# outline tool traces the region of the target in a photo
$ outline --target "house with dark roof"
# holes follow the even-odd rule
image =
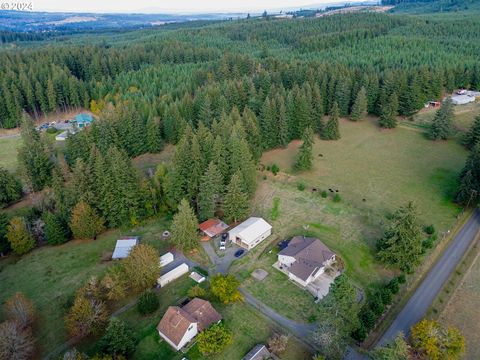
[[[160,336],[171,346],[178,351],[188,343],[199,333],[213,324],[221,321],[221,316],[213,307],[209,302],[199,298],[195,298],[182,307],[172,306],[168,308],[157,327]]]
[[[298,283],[303,287],[306,287],[317,279],[321,275],[325,272],[326,267],[327,267],[335,262],[335,254],[324,244],[319,239],[301,236],[297,236],[292,238],[286,247],[278,253],[278,267],[283,271],[287,273],[290,279]]]

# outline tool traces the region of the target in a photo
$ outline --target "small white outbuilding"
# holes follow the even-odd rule
[[[160,267],[163,267],[170,263],[174,261],[174,256],[171,252],[167,252],[167,253],[161,256],[160,255],[159,262]]]
[[[138,245],[139,241],[139,237],[125,237],[118,240],[117,240],[115,248],[112,257],[112,259],[122,259],[128,257],[129,254],[131,250],[134,246]]]
[[[189,266],[185,263],[181,264],[170,271],[164,274],[157,279],[157,282],[160,287],[162,287],[175,280],[185,274],[189,272]]]
[[[272,226],[268,223],[262,218],[256,217],[251,217],[231,230],[229,232],[229,239],[234,243],[248,250],[253,248],[266,238],[271,235],[272,230]]]

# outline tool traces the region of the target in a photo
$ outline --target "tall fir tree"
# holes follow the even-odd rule
[[[397,120],[396,118],[398,114],[398,99],[396,93],[392,93],[390,97],[382,103],[381,108],[381,113],[380,117],[379,122],[380,127],[390,129],[397,127]]]
[[[205,220],[214,216],[217,208],[220,202],[223,185],[223,177],[214,162],[211,161],[205,173],[202,177],[200,185],[200,189],[198,197],[198,214],[201,221]]]
[[[48,154],[46,145],[35,128],[31,119],[25,114],[22,119],[21,127],[22,145],[18,151],[18,156],[20,171],[25,182],[30,189],[34,191],[42,190],[46,185],[50,183],[51,179],[53,164]]]
[[[462,140],[462,142],[466,147],[466,148],[470,150],[474,148],[476,144],[480,143],[480,115],[477,115],[474,121],[474,122]]]
[[[467,159],[464,167],[460,174],[458,191],[456,197],[456,201],[463,205],[470,206],[474,206],[480,202],[480,143],[477,143]]]
[[[16,201],[21,198],[22,194],[22,185],[20,181],[12,174],[11,174],[5,169],[0,166],[0,208],[4,207],[10,203]]]
[[[227,222],[236,222],[240,220],[248,214],[249,206],[248,194],[244,190],[244,186],[242,183],[242,178],[240,172],[236,172],[232,177],[230,182],[227,188],[224,198],[224,202],[223,206],[224,216]]]
[[[192,208],[186,199],[182,199],[178,207],[178,211],[173,218],[171,230],[171,242],[177,247],[182,250],[192,250],[198,246],[198,221]]]
[[[314,140],[313,135],[313,130],[309,127],[307,127],[304,132],[302,138],[303,142],[299,149],[295,165],[295,169],[299,171],[310,170],[312,167],[313,158],[312,149]]]
[[[324,140],[337,140],[341,137],[339,129],[339,112],[338,103],[334,102],[331,110],[329,119],[326,124],[320,137]]]
[[[350,117],[352,121],[356,121],[360,120],[366,116],[367,112],[367,100],[366,91],[365,87],[362,87],[359,91],[356,97],[354,104],[353,104]]]
[[[288,126],[287,113],[283,96],[277,96],[278,116],[276,130],[277,128],[277,135],[276,144],[281,147],[286,147],[289,142],[289,131]]]
[[[44,229],[45,237],[48,244],[53,245],[58,245],[63,243],[68,240],[68,231],[61,218],[50,212],[45,212],[42,217],[45,224]]]
[[[163,147],[162,130],[162,126],[160,118],[154,116],[150,116],[147,122],[146,129],[146,148],[148,152],[153,153],[157,153],[161,151]]]
[[[442,104],[440,109],[436,113],[432,122],[428,135],[430,139],[435,140],[446,140],[452,135],[453,131],[453,119],[454,121],[453,105],[452,101],[449,96]]]
[[[0,213],[0,257],[4,256],[7,253],[11,250],[9,241],[8,240],[6,236],[7,234],[7,229],[9,222],[7,215],[4,213]]]
[[[418,222],[418,217],[417,210],[414,204],[411,202],[407,205],[399,208],[393,215],[389,225],[384,235],[378,242],[378,255],[380,259],[386,263],[397,266],[400,270],[410,272],[419,263],[422,252],[422,230]]]

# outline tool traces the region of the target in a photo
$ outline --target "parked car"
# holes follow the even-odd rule
[[[226,247],[225,243],[222,243],[221,241],[219,248],[221,250],[225,250],[226,248]]]
[[[221,236],[221,241],[222,241],[226,242],[228,239],[228,233],[222,233]]]
[[[234,255],[234,256],[238,258],[239,257],[243,255],[245,251],[246,250],[240,249],[236,251]]]

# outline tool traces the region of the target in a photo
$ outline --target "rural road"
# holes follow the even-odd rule
[[[405,306],[398,315],[391,325],[379,340],[378,345],[383,345],[394,338],[401,330],[404,334],[408,334],[410,327],[422,319],[430,306],[453,271],[473,241],[480,230],[480,210],[475,210],[471,217],[448,246],[441,257],[430,270],[425,278],[416,290]]]

